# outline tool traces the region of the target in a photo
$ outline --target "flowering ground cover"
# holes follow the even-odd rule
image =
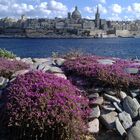
[[[94,56],[81,56],[75,59],[71,59],[67,60],[64,64],[64,69],[68,76],[69,75],[75,75],[80,76],[84,78],[88,78],[89,80],[98,81],[103,84],[107,86],[111,86],[117,88],[121,88],[133,86],[139,86],[140,82],[139,75],[140,63],[132,61],[125,60],[113,58],[109,58]],[[132,73],[131,72],[127,72],[127,69],[131,69]],[[138,72],[137,73],[132,72],[135,70],[135,71],[138,70]]]
[[[53,140],[57,138],[57,140],[82,140],[82,136],[86,131],[87,126],[86,125],[86,121],[89,115],[90,111],[88,104],[88,99],[82,96],[80,91],[67,80],[62,79],[55,76],[51,74],[40,72],[31,72],[24,75],[18,76],[15,80],[11,82],[9,86],[5,91],[1,100],[5,103],[1,109],[2,114],[0,117],[4,116],[4,123],[3,125],[10,134],[10,139],[16,140],[23,139],[44,139]]]
[[[14,60],[9,60],[4,58],[0,58],[0,76],[4,76],[5,77],[10,78],[11,75],[17,71],[25,69],[28,69],[29,67],[30,66],[20,61]]]

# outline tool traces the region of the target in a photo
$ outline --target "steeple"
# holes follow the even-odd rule
[[[95,15],[95,24],[96,28],[98,28],[99,30],[100,26],[100,19],[99,6],[97,4],[97,11]]]
[[[97,4],[97,12],[99,15],[99,6]]]

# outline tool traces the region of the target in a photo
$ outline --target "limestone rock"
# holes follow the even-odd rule
[[[109,129],[114,129],[115,127],[115,122],[117,118],[117,113],[113,111],[114,112],[106,113],[102,114],[101,116],[101,120],[104,125]]]
[[[106,94],[104,94],[105,99],[110,100],[108,101],[120,103],[121,102],[120,99],[117,98],[113,96]]]
[[[64,64],[65,60],[66,59],[60,58],[56,58],[53,60],[53,64],[60,67],[61,66]]]
[[[121,91],[118,93],[118,94],[121,99],[125,99],[127,96],[125,92]]]
[[[115,122],[116,128],[120,135],[122,136],[126,135],[126,132],[119,119],[117,118]]]
[[[129,74],[137,74],[139,71],[139,69],[137,68],[126,68],[125,71]]]
[[[62,73],[64,72],[60,69],[62,68],[54,67],[50,67],[49,72],[54,73]]]
[[[104,100],[103,101],[103,97],[99,97],[95,99],[91,101],[90,100],[90,105],[102,105]]]
[[[108,59],[101,59],[97,60],[98,62],[99,63],[105,65],[112,65],[116,62],[114,60]]]
[[[122,110],[121,105],[116,102],[113,102],[113,104],[118,112],[122,112]]]
[[[98,98],[99,96],[99,94],[98,93],[95,93],[88,95],[88,98],[91,99]]]
[[[98,119],[94,119],[94,120],[88,123],[89,128],[88,129],[89,132],[92,133],[98,133],[99,131],[99,120]]]
[[[138,113],[138,107],[136,103],[134,101],[130,96],[128,96],[124,99],[123,103],[123,107],[126,112],[130,114],[132,118],[133,118],[137,117]]]
[[[128,133],[127,138],[127,140],[140,140],[140,129],[138,127],[134,126],[135,127],[132,127]]]
[[[56,76],[64,79],[68,79],[67,78],[65,75],[65,74],[58,73],[54,73],[55,76],[56,74]]]
[[[97,107],[93,107],[91,113],[90,112],[90,117],[88,118],[96,118],[100,117],[100,110],[99,106],[95,106]]]
[[[29,70],[27,69],[23,70],[20,70],[15,72],[12,76],[12,78],[16,77],[20,75],[23,75],[29,72]]]
[[[121,112],[123,113],[119,113],[119,118],[122,123],[123,126],[125,130],[131,127],[133,123],[132,120],[131,116],[129,116],[131,115],[125,112]]]

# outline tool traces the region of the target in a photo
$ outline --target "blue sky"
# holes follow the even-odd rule
[[[98,5],[100,9],[101,17],[102,18],[110,20],[131,20],[140,19],[140,0],[0,0],[0,18],[7,17],[11,17],[18,18],[23,14],[30,18],[35,17],[39,18],[40,17],[53,18],[57,16],[58,17],[66,17],[68,11],[73,11],[73,10],[76,4],[77,5],[81,13],[84,18],[94,19],[94,17],[96,10],[97,5]]]

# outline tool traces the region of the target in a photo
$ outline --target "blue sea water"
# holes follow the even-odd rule
[[[35,58],[44,57],[48,57],[52,55],[52,52],[64,53],[68,52],[72,49],[77,50],[81,50],[85,53],[95,54],[96,55],[103,56],[107,56],[123,58],[134,58],[137,56],[139,59],[140,57],[140,38],[121,38],[101,39],[26,39],[28,38],[19,39],[1,38],[0,41],[0,48],[4,48],[17,54],[17,56],[24,57],[37,57]]]

